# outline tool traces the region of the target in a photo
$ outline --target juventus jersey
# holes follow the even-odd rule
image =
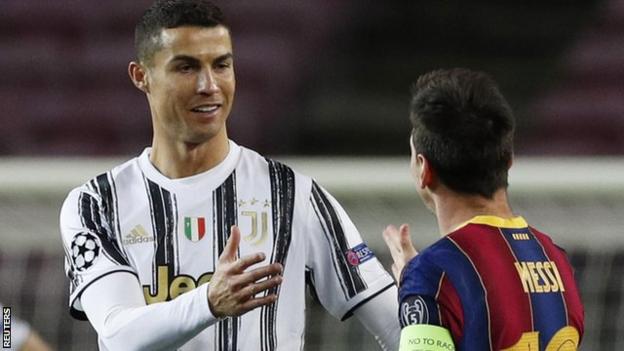
[[[169,301],[186,292],[210,281],[218,259],[228,239],[231,225],[237,224],[241,229],[240,256],[264,251],[266,259],[261,265],[278,262],[284,266],[283,283],[274,289],[278,294],[277,303],[248,312],[241,316],[222,320],[204,330],[183,346],[182,350],[300,350],[303,344],[305,299],[304,292],[308,282],[325,308],[335,317],[341,319],[348,317],[354,308],[393,285],[393,281],[362,240],[355,226],[334,198],[312,180],[275,161],[267,159],[230,141],[230,150],[225,160],[213,169],[197,175],[180,179],[167,179],[149,161],[149,148],[137,157],[71,191],[64,203],[61,215],[61,229],[66,256],[66,272],[70,282],[70,313],[78,319],[86,319],[80,303],[80,294],[99,278],[118,272],[128,272],[136,276],[142,287],[146,303]]]
[[[571,267],[563,250],[556,246],[549,237],[529,226],[521,216],[508,220],[491,216],[477,216],[461,227],[438,241],[410,261],[402,273],[400,291],[400,319],[403,327],[410,324],[431,324],[443,326],[450,330],[457,350],[469,351],[496,350],[510,351],[529,350],[576,350],[582,337],[584,328],[582,304]]]

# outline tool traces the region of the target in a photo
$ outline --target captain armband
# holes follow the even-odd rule
[[[409,325],[402,329],[401,334],[399,351],[454,351],[455,349],[454,343],[449,331],[442,327],[433,325],[421,324],[417,324],[413,325]]]

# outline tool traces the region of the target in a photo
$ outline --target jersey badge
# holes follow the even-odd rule
[[[269,214],[270,203],[267,198],[264,201],[254,198],[249,200],[240,199],[238,203],[239,211],[239,217],[240,221],[239,225],[243,234],[243,239],[250,244],[254,246],[259,246],[264,244],[268,237],[269,229]]]
[[[410,296],[401,303],[400,310],[401,317],[402,321],[402,325],[425,324],[429,324],[429,313],[427,305],[423,298],[419,296]]]
[[[201,240],[204,236],[206,232],[206,224],[205,217],[184,217],[184,229],[185,235],[189,240],[193,242],[197,242]]]
[[[85,271],[95,263],[101,250],[101,244],[98,237],[88,232],[83,232],[75,235],[71,244],[73,267],[74,267],[81,272]]]
[[[347,261],[353,266],[358,266],[358,265],[367,261],[374,257],[374,253],[372,251],[365,243],[362,243],[347,251],[346,254]]]

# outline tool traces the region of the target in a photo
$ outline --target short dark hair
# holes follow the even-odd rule
[[[161,47],[160,38],[161,30],[169,28],[174,28],[186,26],[215,27],[219,25],[225,26],[223,14],[219,7],[208,1],[204,0],[157,0],[145,12],[135,27],[135,36],[134,40],[137,59],[141,62],[149,63],[154,53]]]
[[[508,186],[508,171],[513,155],[513,136],[515,125],[512,110],[493,79],[487,74],[460,68],[433,71],[419,77],[412,90],[412,98],[410,106],[410,117],[412,124],[412,141],[416,152],[424,155],[444,185],[459,193],[484,196],[490,199],[498,189]]]

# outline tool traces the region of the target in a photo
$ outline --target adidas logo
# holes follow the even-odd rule
[[[148,235],[146,231],[142,225],[137,225],[123,238],[123,244],[128,245],[136,244],[141,243],[146,243],[154,241],[154,238]]]

